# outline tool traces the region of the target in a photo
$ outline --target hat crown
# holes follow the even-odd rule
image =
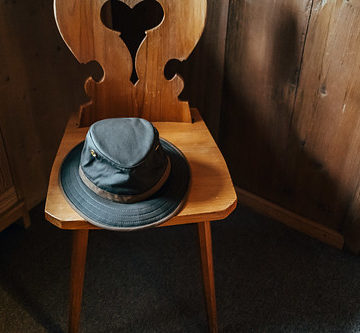
[[[145,119],[137,118],[113,118],[99,121],[93,124],[87,133],[80,160],[79,172],[83,182],[98,195],[111,200],[128,203],[135,202],[149,196],[160,188],[169,175],[170,165],[169,160],[161,146],[158,132],[152,124]]]
[[[94,146],[94,153],[101,155],[120,167],[125,168],[131,168],[136,166],[144,160],[153,147],[155,141],[157,132],[151,123],[144,119],[140,118],[112,118],[96,122],[89,128],[88,137],[92,142]]]

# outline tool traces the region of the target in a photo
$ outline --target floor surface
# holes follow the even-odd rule
[[[240,206],[226,221],[213,223],[213,244],[219,331],[224,332],[360,332],[360,262],[359,258],[321,243]],[[195,225],[186,225],[126,233],[96,231],[90,232],[87,267],[80,332],[207,332],[207,323],[201,277],[197,231]],[[59,230],[43,219],[43,204],[31,211],[32,225],[27,231],[17,224],[0,233],[0,333],[27,332],[66,332],[70,259],[71,232]]]

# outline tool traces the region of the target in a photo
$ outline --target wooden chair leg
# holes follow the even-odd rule
[[[88,239],[88,230],[74,230],[73,233],[73,246],[72,251],[71,270],[70,293],[70,300],[69,323],[69,333],[77,333],[79,328],[81,308],[83,285],[84,280],[86,259]]]
[[[214,333],[218,332],[217,322],[216,303],[215,287],[214,278],[213,259],[212,250],[211,227],[209,222],[199,222],[198,225],[198,230],[200,243],[201,257],[204,288],[205,294],[210,332]]]

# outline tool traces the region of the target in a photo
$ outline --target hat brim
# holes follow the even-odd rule
[[[186,159],[180,150],[164,139],[160,139],[162,147],[171,160],[171,171],[167,181],[159,191],[149,198],[141,202],[126,204],[119,203],[100,197],[89,189],[82,181],[78,172],[81,153],[84,142],[81,143],[74,147],[65,158],[60,169],[59,179],[61,187],[66,199],[75,211],[86,220],[92,224],[104,229],[124,231],[128,231],[140,229],[157,225],[166,221],[178,213],[182,208],[185,202],[189,186],[190,176],[190,169]]]

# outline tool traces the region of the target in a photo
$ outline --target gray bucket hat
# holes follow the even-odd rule
[[[156,225],[164,222],[178,213],[184,205],[190,179],[190,169],[184,156],[179,149],[169,142],[160,138],[157,130],[151,123],[144,119],[138,118],[115,118],[98,121],[89,128],[85,141],[74,147],[65,158],[60,169],[60,184],[66,198],[72,207],[85,219],[91,223],[104,229],[128,231]]]

